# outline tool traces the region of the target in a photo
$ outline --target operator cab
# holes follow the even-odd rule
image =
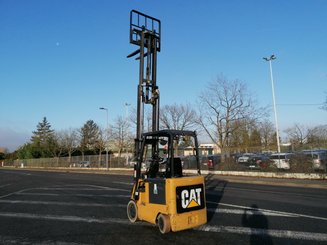
[[[141,153],[141,179],[154,178],[177,178],[190,175],[191,169],[198,169],[197,162],[198,157],[196,145],[197,145],[195,133],[191,131],[169,130],[162,130],[157,132],[145,133],[144,135]]]

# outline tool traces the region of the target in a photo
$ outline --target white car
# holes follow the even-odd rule
[[[290,160],[293,155],[294,157],[294,154],[292,153],[276,153],[271,155],[270,154],[270,159],[272,160],[274,165],[279,169],[288,170],[290,169]]]
[[[316,171],[325,171],[326,173],[327,167],[327,150],[306,150],[302,152],[306,155],[306,156],[310,158],[313,164],[313,169]]]
[[[87,168],[91,167],[91,163],[88,161],[81,161],[78,166],[78,167]]]

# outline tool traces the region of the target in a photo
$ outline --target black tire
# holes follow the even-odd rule
[[[170,232],[171,227],[170,222],[169,216],[168,215],[160,214],[158,217],[157,221],[158,227],[160,231],[162,234],[166,234],[166,233]]]
[[[137,206],[134,200],[130,200],[127,206],[127,215],[130,221],[131,222],[133,223],[137,221],[138,217],[138,211]]]

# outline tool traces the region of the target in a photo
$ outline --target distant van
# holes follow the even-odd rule
[[[270,159],[273,163],[278,169],[287,170],[291,169],[290,168],[290,159],[295,155],[292,153],[275,153],[270,155]]]

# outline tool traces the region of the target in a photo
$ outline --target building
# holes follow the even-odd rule
[[[207,143],[205,144],[200,144],[199,147],[199,154],[202,155],[210,155],[217,154],[221,153],[221,151],[216,144],[211,144]],[[191,147],[187,147],[184,151],[184,155],[186,156],[194,154],[193,153],[193,147],[189,146]]]

